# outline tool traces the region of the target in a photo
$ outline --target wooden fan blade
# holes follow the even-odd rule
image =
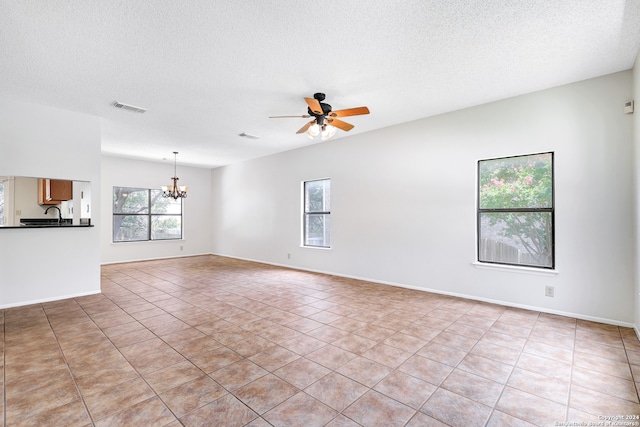
[[[331,125],[336,127],[344,131],[348,131],[355,127],[355,126],[345,122],[338,119],[333,118],[331,119],[327,119],[327,122]]]
[[[299,116],[269,116],[269,118],[309,118],[312,116],[306,115],[303,115]]]
[[[306,132],[309,128],[311,125],[315,123],[315,120],[312,120],[306,124],[300,129],[296,132],[296,134],[300,134]]]
[[[365,106],[354,108],[353,108],[335,111],[330,112],[329,115],[331,117],[342,117],[360,115],[368,114],[370,113],[369,109]]]
[[[313,98],[304,98],[312,112],[315,114],[322,115],[324,114],[321,106],[318,100],[317,100]]]

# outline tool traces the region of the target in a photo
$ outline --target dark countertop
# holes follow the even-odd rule
[[[0,228],[67,228],[88,227],[92,227],[89,219],[81,219],[81,224],[72,224],[72,220],[67,218],[61,220],[50,218],[23,218],[19,220],[21,225],[0,226]]]
[[[70,224],[59,224],[36,224],[13,226],[0,226],[0,229],[22,229],[43,228],[83,228],[94,227],[94,224],[76,224],[78,225]]]

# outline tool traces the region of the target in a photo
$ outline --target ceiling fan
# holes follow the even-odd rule
[[[270,116],[270,118],[312,118],[314,119],[307,123],[295,133],[299,134],[306,133],[311,139],[321,133],[322,140],[326,140],[335,134],[336,128],[345,131],[350,131],[354,126],[337,118],[342,117],[369,114],[369,110],[366,106],[335,111],[332,111],[331,105],[323,102],[325,98],[325,94],[321,93],[315,93],[313,98],[304,98],[308,106],[307,110],[309,114],[298,116]]]

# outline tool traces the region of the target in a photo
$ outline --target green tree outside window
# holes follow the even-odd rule
[[[478,236],[478,253],[479,261],[550,268],[554,268],[553,156],[553,152],[539,154],[479,161]]]

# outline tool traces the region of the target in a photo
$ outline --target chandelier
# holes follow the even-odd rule
[[[179,178],[177,177],[176,168],[177,154],[179,153],[174,151],[174,175],[171,179],[173,183],[168,186],[162,186],[162,196],[166,198],[172,197],[175,201],[179,198],[186,198],[187,196],[188,186],[178,186],[178,182]]]

